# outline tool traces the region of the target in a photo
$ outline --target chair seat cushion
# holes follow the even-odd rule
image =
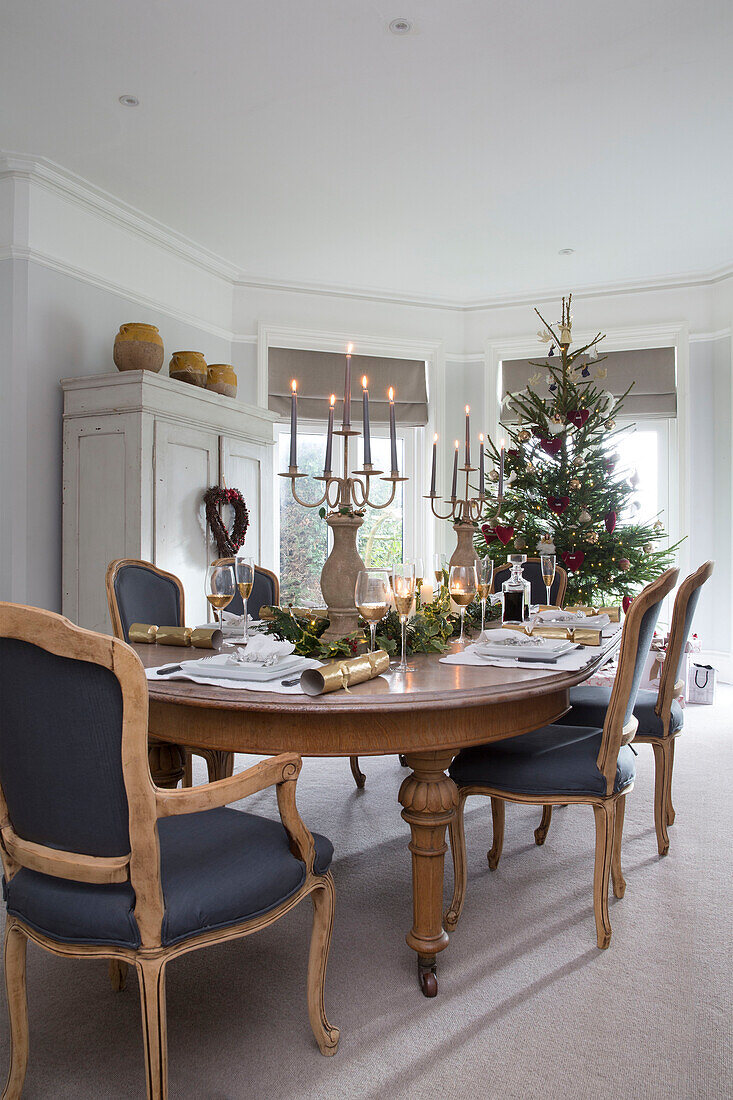
[[[599,686],[581,686],[570,689],[571,711],[560,720],[561,725],[588,726],[602,727],[610,698],[611,688]],[[654,712],[658,695],[656,691],[639,690],[634,709],[634,715],[638,721],[638,735],[664,737],[662,719]],[[670,733],[676,733],[682,728],[684,721],[684,713],[678,700],[674,699],[671,706]]]
[[[494,743],[462,750],[450,765],[449,774],[459,786],[475,785],[491,787],[513,793],[533,795],[568,794],[605,795],[606,781],[596,764],[602,736],[602,729],[573,726],[550,725],[526,734]],[[628,746],[623,746],[619,752],[614,791],[621,791],[633,781],[635,773],[634,755]]]
[[[305,865],[291,854],[287,835],[282,823],[229,808],[219,809],[161,819],[158,824],[161,855],[161,874],[165,908],[161,940],[166,946],[200,933],[233,925],[268,912],[297,891],[306,879]],[[103,885],[81,883],[21,869],[4,888],[8,911],[47,936],[68,943],[103,944],[138,947],[141,941],[134,915],[135,894],[130,883]],[[334,848],[326,838],[315,833],[315,873],[324,874],[331,862]]]

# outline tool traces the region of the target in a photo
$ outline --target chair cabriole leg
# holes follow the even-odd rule
[[[26,1074],[29,1048],[29,1037],[26,988],[26,954],[27,938],[18,924],[12,918],[8,918],[5,935],[5,977],[10,1029],[11,1050],[8,1076],[1,1100],[17,1100],[21,1095]]]
[[[666,856],[669,849],[669,838],[667,830],[667,807],[669,758],[667,744],[661,741],[653,741],[652,746],[655,759],[655,787],[654,804],[655,824],[659,856]]]
[[[352,756],[349,757],[350,766],[355,783],[358,789],[363,789],[366,781],[366,776],[360,769],[358,756]]]
[[[617,801],[616,805],[611,870],[611,874],[614,894],[616,898],[623,898],[625,893],[626,885],[622,870],[621,858],[623,825],[625,812],[626,795],[622,795]]]
[[[144,1050],[146,1066],[148,1100],[167,1100],[168,1090],[166,1005],[165,988],[165,960],[139,957],[136,962],[140,989]]]
[[[666,817],[668,826],[673,825],[675,821],[675,811],[672,802],[671,794],[675,748],[675,738],[669,738],[667,777],[667,810]]]
[[[611,928],[608,905],[608,892],[612,853],[615,817],[615,802],[609,799],[600,804],[593,804],[596,836],[594,878],[594,910],[597,934],[597,944],[600,950],[608,947],[611,939]]]
[[[487,854],[488,863],[491,870],[497,869],[503,848],[505,825],[505,804],[504,800],[492,795],[491,800],[493,839],[492,847]]]
[[[322,1054],[326,1056],[333,1056],[338,1048],[340,1032],[328,1022],[325,1011],[324,995],[325,977],[333,924],[335,890],[332,877],[329,873],[323,877],[323,883],[311,893],[314,912],[308,965],[307,990],[309,1017],[314,1036]]]
[[[539,846],[543,845],[548,834],[552,817],[552,805],[543,805],[542,816],[540,824],[534,831],[535,843]]]
[[[454,930],[460,917],[465,899],[467,880],[466,851],[464,821],[465,796],[459,788],[459,796],[455,816],[449,825],[449,840],[451,849],[454,871],[454,891],[450,906],[444,917],[444,926],[449,932]]]

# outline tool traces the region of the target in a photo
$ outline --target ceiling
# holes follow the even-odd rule
[[[232,262],[246,278],[406,295],[465,304],[559,286],[585,287],[716,270],[733,261],[733,4],[728,0],[582,0],[512,0],[156,0],[2,0],[0,7],[0,148],[48,157]],[[415,20],[415,33],[397,38],[385,28],[397,16]],[[122,93],[137,95],[141,105],[131,109],[117,103]]]

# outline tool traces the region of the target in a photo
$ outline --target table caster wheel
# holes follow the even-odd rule
[[[421,990],[425,997],[430,998],[437,996],[438,990],[438,986],[435,962],[429,963],[418,960],[418,971]]]

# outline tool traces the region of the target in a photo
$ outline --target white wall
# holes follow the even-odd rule
[[[124,320],[147,320],[159,326],[168,355],[182,346],[203,350],[209,361],[232,362],[238,373],[240,398],[254,404],[258,390],[258,335],[265,325],[311,335],[347,334],[358,345],[360,339],[434,346],[438,383],[432,396],[442,443],[442,490],[449,489],[452,439],[463,438],[463,406],[471,404],[474,431],[489,430],[490,397],[495,388],[494,349],[510,341],[529,342],[539,326],[530,301],[498,302],[464,310],[358,295],[315,293],[240,282],[230,266],[157,223],[47,162],[11,157],[0,163],[0,345],[3,397],[0,407],[0,487],[3,516],[13,520],[0,526],[0,595],[57,609],[60,603],[61,413],[60,377],[111,370],[114,333]],[[667,325],[679,330],[681,355],[689,361],[688,444],[682,476],[690,486],[687,558],[691,565],[714,555],[717,570],[701,605],[697,625],[708,649],[733,652],[733,584],[730,549],[733,538],[733,487],[731,479],[731,322],[733,318],[733,277],[579,296],[575,298],[575,329],[632,331]],[[447,550],[453,540],[446,524],[440,524],[437,538]],[[556,314],[557,296],[536,304]]]

